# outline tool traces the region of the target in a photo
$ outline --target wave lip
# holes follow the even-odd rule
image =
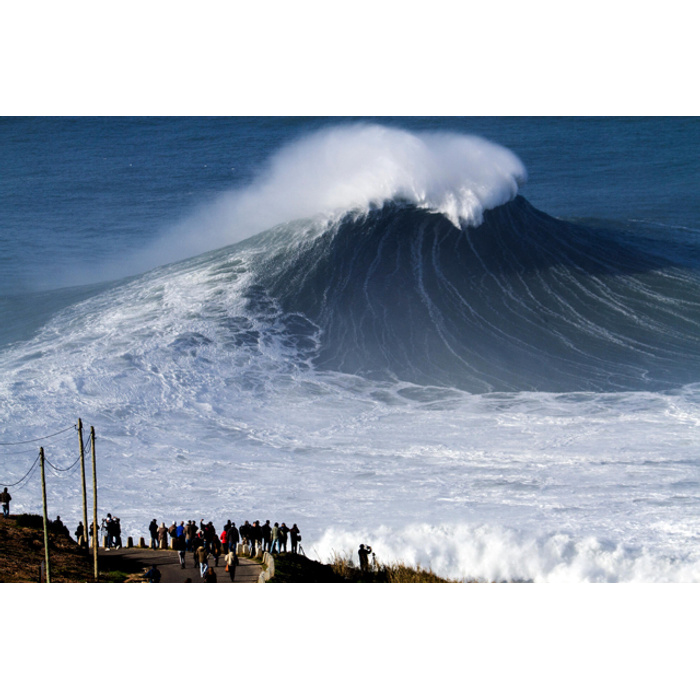
[[[514,198],[527,178],[525,167],[510,150],[476,136],[447,133],[417,133],[371,124],[357,124],[324,129],[281,148],[248,187],[223,194],[165,233],[165,237],[139,256],[154,265],[186,258],[235,243],[281,224],[320,217],[338,218],[349,212],[365,213],[393,201],[403,201],[425,210],[443,214],[456,227],[480,224],[485,211],[506,203]]]
[[[280,219],[300,218],[321,213],[354,210],[367,210],[394,200],[404,200],[419,207],[443,214],[456,226],[481,224],[484,210],[493,208],[514,198],[527,176],[522,162],[508,149],[476,136],[447,133],[411,133],[404,130],[369,124],[322,130],[283,149],[273,160],[268,172],[242,196],[241,209],[258,209],[264,203],[290,204],[294,212]]]

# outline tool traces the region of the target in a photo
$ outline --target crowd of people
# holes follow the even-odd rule
[[[301,535],[296,523],[290,528],[284,523],[271,525],[268,519],[262,526],[258,520],[251,523],[247,520],[238,527],[229,519],[219,534],[211,521],[205,523],[203,518],[197,523],[193,520],[174,522],[168,526],[154,518],[149,524],[150,544],[151,549],[166,549],[170,547],[178,552],[181,567],[186,568],[186,556],[188,552],[192,554],[193,566],[199,568],[200,576],[208,582],[216,582],[216,574],[213,568],[218,566],[220,558],[224,557],[227,572],[233,582],[238,561],[237,550],[239,544],[247,545],[252,555],[260,555],[265,552],[285,552],[298,553],[300,547]],[[214,561],[214,567],[209,566],[210,559]]]

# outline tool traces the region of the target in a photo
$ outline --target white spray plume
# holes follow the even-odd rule
[[[526,171],[520,160],[509,150],[479,137],[449,133],[417,133],[371,124],[358,124],[324,129],[282,148],[271,160],[266,170],[248,187],[225,194],[193,215],[169,232],[153,252],[155,256],[170,258],[159,262],[168,262],[234,243],[281,223],[320,216],[333,216],[349,211],[364,211],[392,200],[403,200],[430,211],[442,213],[455,225],[477,225],[482,221],[483,211],[511,201],[526,178]]]

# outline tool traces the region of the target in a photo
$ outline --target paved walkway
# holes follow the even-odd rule
[[[120,560],[125,563],[124,570],[133,570],[146,569],[155,563],[161,572],[161,583],[184,583],[188,577],[192,583],[204,582],[199,573],[199,564],[195,567],[193,561],[193,553],[187,551],[186,558],[186,568],[181,568],[178,553],[173,550],[155,550],[143,548],[109,550],[99,549],[99,561],[108,560],[108,566],[113,569],[118,569]],[[234,583],[257,583],[262,567],[258,562],[239,556],[239,565],[236,570]],[[219,560],[219,566],[215,568],[213,559],[210,555],[208,562],[217,574],[217,583],[231,583],[229,573],[225,571],[225,564],[223,554]]]

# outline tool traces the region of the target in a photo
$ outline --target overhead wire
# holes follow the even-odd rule
[[[30,468],[25,475],[16,482],[11,484],[0,483],[0,486],[9,488],[18,486],[20,484],[28,478],[36,467],[39,462],[40,457],[38,454],[34,462]]]
[[[29,444],[33,442],[37,442],[49,439],[66,432],[72,429],[77,429],[77,424],[73,424],[73,425],[50,435],[30,439],[21,441],[11,442],[0,442],[0,446],[13,446],[25,444]]]

